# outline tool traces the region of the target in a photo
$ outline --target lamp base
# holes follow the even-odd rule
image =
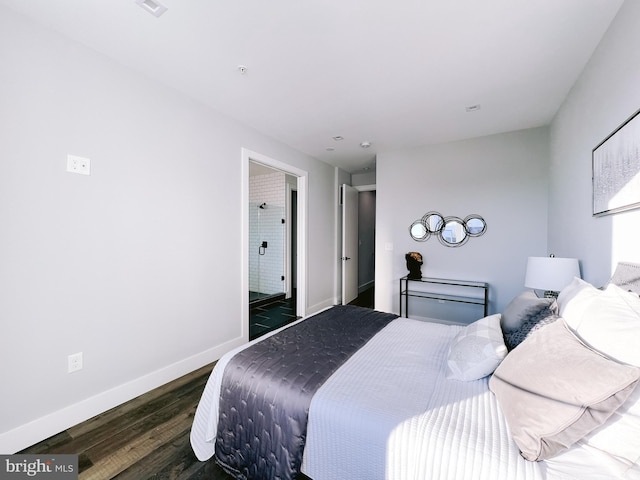
[[[557,299],[559,292],[555,291],[549,291],[551,290],[544,291],[533,289],[533,291],[536,297],[541,298],[550,298]]]

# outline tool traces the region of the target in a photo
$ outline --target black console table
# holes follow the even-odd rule
[[[400,316],[408,317],[409,301],[409,297],[430,299],[448,302],[454,302],[479,305],[483,307],[484,316],[488,315],[488,303],[489,285],[485,282],[470,281],[429,277],[424,277],[417,279],[411,279],[406,276],[400,279],[400,288],[399,292],[400,308]],[[412,283],[420,284],[418,288],[411,288]]]

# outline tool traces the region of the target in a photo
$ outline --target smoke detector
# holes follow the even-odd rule
[[[371,145],[372,144],[368,141],[364,141],[360,143],[360,147],[365,148],[365,149],[370,147]]]
[[[141,6],[145,10],[153,15],[157,17],[161,16],[165,12],[166,12],[168,8],[160,3],[159,1],[155,0],[134,0],[137,5]]]

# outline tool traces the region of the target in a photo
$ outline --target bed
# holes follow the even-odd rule
[[[230,352],[218,361],[203,392],[191,430],[191,446],[201,461],[212,457],[236,478],[296,478],[301,473],[314,480],[351,478],[374,479],[537,480],[640,479],[640,388],[636,388],[640,374],[640,268],[634,264],[620,264],[607,288],[597,288],[577,278],[554,300],[537,298],[531,291],[520,294],[499,314],[491,315],[464,327],[392,316],[359,307],[333,307]],[[320,341],[314,346],[302,346],[299,342],[310,337]],[[323,357],[328,345],[336,343],[338,350]],[[298,359],[310,352],[312,367]],[[324,326],[319,334],[310,329],[314,323]],[[293,348],[294,354],[279,355],[285,348]],[[354,321],[356,330],[342,330]]]

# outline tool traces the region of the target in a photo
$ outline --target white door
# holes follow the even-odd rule
[[[342,285],[342,304],[345,305],[354,300],[358,295],[358,190],[343,183],[342,187]]]

